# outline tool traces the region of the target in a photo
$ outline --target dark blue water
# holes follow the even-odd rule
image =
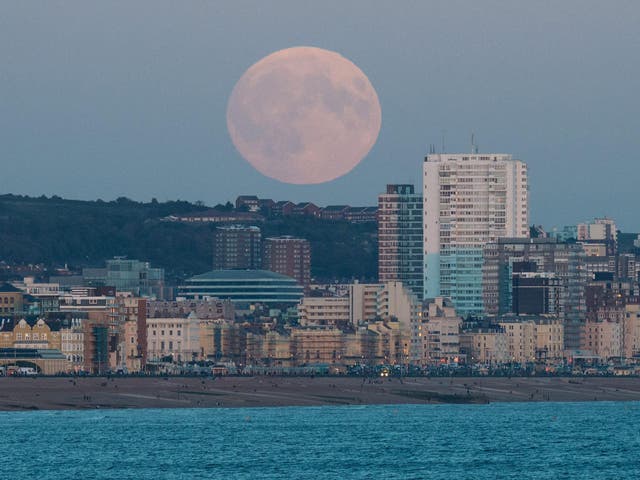
[[[7,412],[0,413],[3,452],[0,456],[0,479],[256,479],[453,479],[640,479],[640,403],[601,403],[455,405],[423,406],[305,407],[238,409],[194,409]]]

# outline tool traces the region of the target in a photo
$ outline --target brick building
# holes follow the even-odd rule
[[[266,238],[263,245],[262,266],[263,269],[289,276],[295,279],[300,284],[306,288],[310,282],[311,249],[310,244],[307,240],[288,236],[276,237]]]

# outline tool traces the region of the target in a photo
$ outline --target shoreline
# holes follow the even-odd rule
[[[617,377],[421,377],[364,379],[355,377],[257,377],[110,377],[38,377],[0,377],[0,411],[57,410],[77,410],[103,408],[218,408],[341,405],[418,404],[483,404],[499,402],[543,402],[640,401],[640,378]]]

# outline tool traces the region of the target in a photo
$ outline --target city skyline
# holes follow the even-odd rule
[[[3,478],[327,478],[636,478],[640,397],[640,220],[636,206],[640,143],[639,95],[640,1],[546,0],[264,1],[255,0],[94,2],[67,0],[63,2],[0,2],[0,425],[10,445],[30,448],[27,455],[5,455],[0,465]]]
[[[53,195],[82,199],[129,197],[138,200],[179,198],[213,204],[247,193],[319,203],[372,204],[387,183],[419,184],[421,162],[431,143],[448,152],[468,152],[470,134],[475,131],[481,152],[507,150],[530,165],[531,222],[549,227],[573,224],[593,216],[613,216],[624,231],[638,230],[632,201],[637,173],[637,98],[633,93],[638,66],[632,59],[640,38],[634,22],[640,7],[633,3],[617,3],[615,10],[599,3],[570,2],[510,6],[489,2],[478,5],[459,2],[414,5],[402,12],[389,5],[363,9],[358,1],[347,5],[343,15],[335,19],[332,6],[279,3],[268,9],[243,5],[191,5],[181,10],[162,2],[154,3],[154,17],[145,17],[144,1],[123,12],[120,8],[72,3],[64,7],[44,5],[36,12],[24,5],[3,5],[0,57],[8,67],[0,80],[5,95],[0,104],[5,175],[0,183],[2,193]],[[327,184],[312,186],[290,186],[263,177],[244,162],[233,149],[224,124],[224,111],[234,83],[251,64],[275,50],[297,45],[311,45],[334,50],[353,60],[367,74],[379,94],[383,115],[381,134],[371,153],[348,176]],[[249,28],[253,35],[227,42],[234,32]]]

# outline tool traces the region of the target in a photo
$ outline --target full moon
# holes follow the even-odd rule
[[[294,47],[272,53],[251,66],[241,77],[232,91],[227,107],[227,126],[233,143],[242,156],[262,174],[286,183],[301,184],[314,184],[331,181],[348,173],[366,156],[376,142],[381,124],[381,109],[376,92],[365,74],[353,63],[338,53],[313,47]]]

